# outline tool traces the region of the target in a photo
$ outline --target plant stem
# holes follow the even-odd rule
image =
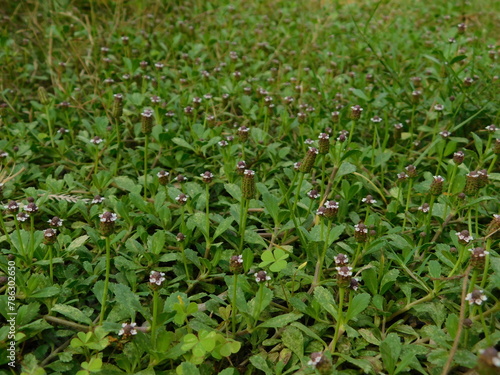
[[[52,148],[55,148],[53,129],[52,123],[50,117],[50,113],[49,109],[47,105],[45,105],[45,111],[47,119],[49,134],[50,139]]]
[[[204,257],[208,258],[210,250],[211,245],[210,242],[210,228],[209,207],[209,196],[210,198],[209,191],[209,183],[205,184],[206,192],[206,247]]]
[[[244,238],[245,231],[246,227],[247,216],[248,210],[249,200],[243,197],[241,198],[240,215],[240,231],[239,236],[240,234],[240,244],[239,248],[240,254],[243,252]]]
[[[105,240],[106,242],[106,269],[105,282],[103,292],[101,307],[101,313],[99,321],[99,325],[103,324],[107,298],[109,284],[110,270],[111,264],[110,266],[111,261],[110,248],[110,239],[107,235]]]
[[[405,210],[404,213],[403,232],[406,230],[407,217],[410,203],[411,199],[412,186],[413,182],[413,178],[411,178],[409,182],[408,190],[406,200]]]
[[[336,345],[340,336],[340,330],[343,323],[343,307],[345,288],[341,287],[339,289],[339,299],[337,313],[337,319],[334,337],[330,345],[330,352],[333,354],[335,351]]]
[[[147,178],[148,168],[147,163],[148,151],[149,139],[149,135],[147,134],[145,135],[144,154],[144,193],[143,191],[144,200],[147,201]]]
[[[256,300],[256,304],[254,305],[255,307],[254,314],[253,319],[254,317],[254,323],[256,324],[258,321],[259,316],[261,312],[261,308],[263,296],[263,292],[264,284],[262,281],[260,284],[259,282],[259,289],[257,293]]]
[[[234,335],[236,332],[236,317],[237,309],[236,305],[237,287],[237,281],[238,275],[236,272],[233,277],[233,294],[231,302],[232,306],[232,330]]]
[[[155,289],[153,293],[153,314],[151,328],[151,341],[153,349],[156,349],[156,328],[157,324],[158,306],[159,299],[158,290]]]
[[[34,229],[34,214],[30,215],[30,247],[29,258],[32,259],[34,255],[35,248]]]
[[[52,251],[53,245],[48,245],[49,255],[49,272],[51,283],[53,283],[53,253]]]

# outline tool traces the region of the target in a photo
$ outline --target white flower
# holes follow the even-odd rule
[[[99,215],[101,223],[102,222],[113,222],[117,220],[117,216],[116,213],[106,212],[100,215]]]
[[[477,289],[472,292],[468,294],[467,295],[465,299],[465,300],[469,301],[469,304],[473,304],[480,305],[485,301],[487,300],[487,298],[482,290],[477,290]]]
[[[124,323],[122,324],[122,328],[119,332],[118,335],[122,336],[123,335],[135,335],[137,334],[137,330],[135,328],[137,324],[134,322],[132,323]]]
[[[152,271],[151,270],[149,282],[152,284],[155,284],[159,286],[166,280],[165,275],[166,274],[162,272]]]
[[[98,136],[96,136],[90,140],[90,143],[94,143],[93,144],[97,145],[103,142],[104,140]]]

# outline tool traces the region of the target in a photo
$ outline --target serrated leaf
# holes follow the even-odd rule
[[[429,263],[428,267],[429,269],[429,273],[432,278],[436,278],[436,279],[441,277],[441,267],[440,263],[435,260],[430,260]]]
[[[231,227],[231,225],[234,220],[232,217],[229,217],[220,222],[220,223],[217,228],[213,237],[213,241]]]
[[[263,371],[266,375],[272,375],[273,373],[266,361],[261,355],[255,355],[251,357],[250,358],[250,362],[253,366],[259,370]]]
[[[275,223],[279,221],[278,219],[279,209],[279,199],[273,195],[268,193],[264,193],[262,196],[262,201],[263,201],[266,213],[270,215],[273,219]]]
[[[57,286],[50,286],[52,287],[48,287],[41,289],[34,293],[29,296],[32,298],[46,298],[53,297],[59,294],[61,289]]]
[[[339,178],[345,175],[355,172],[357,168],[356,167],[355,165],[349,162],[344,161],[339,168],[337,172],[336,178]]]
[[[380,294],[384,294],[393,284],[397,279],[399,275],[400,271],[397,269],[393,269],[388,272],[384,274],[381,281]]]
[[[135,182],[130,178],[125,176],[118,176],[114,178],[114,184],[120,189],[125,190],[129,192],[139,194],[142,189],[142,187]]]
[[[90,325],[92,325],[92,320],[87,316],[80,310],[70,305],[57,304],[52,307],[51,311],[57,312],[74,321],[85,324]]]
[[[280,328],[285,326],[292,322],[293,322],[299,319],[303,316],[302,314],[290,313],[286,314],[285,314],[274,317],[259,325],[259,327],[264,328]]]
[[[397,361],[401,352],[402,347],[400,339],[396,333],[390,333],[382,342],[380,345],[380,350],[382,358],[383,363],[385,368],[390,375],[394,373]]]
[[[178,137],[174,137],[172,140],[172,142],[182,147],[189,149],[193,151],[196,150],[191,146],[192,145],[183,139]]]
[[[371,298],[369,294],[367,293],[363,293],[355,296],[349,305],[349,307],[346,314],[346,322],[347,322],[363,312],[368,306],[370,302]]]
[[[84,245],[88,239],[90,237],[87,235],[82,235],[73,240],[70,244],[66,249],[67,252],[71,252]]]
[[[285,328],[282,334],[282,339],[283,345],[291,350],[298,358],[302,358],[304,354],[304,338],[302,333],[297,327],[289,326]]]
[[[238,201],[240,201],[241,197],[241,189],[238,185],[229,183],[225,183],[227,184],[224,184],[225,189],[232,197]]]
[[[330,313],[337,320],[337,310],[335,306],[334,298],[330,291],[323,287],[319,286],[314,289],[314,298],[326,312]]]
[[[263,238],[254,231],[250,229],[246,229],[248,230],[245,230],[245,242],[251,244],[255,244],[260,245],[264,247],[267,247],[267,245]]]

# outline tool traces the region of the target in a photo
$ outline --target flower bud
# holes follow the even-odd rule
[[[435,196],[439,196],[442,192],[443,188],[444,178],[440,176],[434,176],[430,186],[430,193]]]
[[[142,119],[141,124],[141,130],[143,134],[150,134],[152,130],[153,124],[153,111],[149,109],[145,109],[141,114]]]
[[[157,176],[160,184],[164,186],[168,183],[168,180],[169,172],[165,171],[166,170],[162,170],[157,173]]]
[[[471,196],[476,194],[479,190],[480,186],[480,176],[478,172],[476,171],[470,171],[466,176],[466,183],[464,188],[464,192],[467,196]]]
[[[115,222],[117,219],[117,215],[114,213],[107,211],[100,215],[99,214],[100,220],[100,228],[103,236],[107,237],[113,233],[115,226]]]
[[[50,100],[48,96],[47,92],[45,88],[41,86],[39,86],[38,89],[38,96],[39,100],[42,105],[46,105],[50,103]]]
[[[456,151],[453,156],[453,160],[456,165],[459,165],[463,163],[465,155],[463,151]]]
[[[405,169],[408,175],[408,177],[413,178],[417,177],[418,173],[415,166],[413,165],[408,165]]]
[[[357,223],[354,227],[355,230],[354,235],[355,238],[358,243],[363,243],[367,241],[368,228],[366,226],[363,222]]]
[[[312,168],[313,168],[316,157],[319,151],[317,149],[313,147],[309,147],[309,148],[300,166],[299,171],[303,173],[307,173],[311,172]]]
[[[352,277],[352,267],[345,265],[347,266],[336,267],[337,272],[337,285],[340,287],[346,288],[350,286],[351,281]]]
[[[351,107],[351,111],[350,115],[351,119],[356,120],[360,118],[362,113],[363,109],[361,106],[357,105]]]
[[[207,184],[211,182],[212,182],[214,176],[211,172],[207,171],[200,175],[202,178],[203,182]]]
[[[122,116],[123,112],[123,95],[121,94],[114,94],[114,98],[113,109],[112,115],[115,120],[117,120]]]
[[[238,274],[242,271],[243,267],[243,256],[241,255],[235,255],[230,258],[230,263],[229,267],[231,272],[234,274]]]
[[[243,198],[247,199],[251,199],[254,198],[256,192],[255,181],[254,177],[256,173],[252,170],[248,169],[244,171],[242,185],[242,194]]]
[[[238,128],[238,134],[240,138],[241,142],[244,142],[248,140],[249,136],[249,131],[250,129],[245,126],[242,126]]]
[[[57,238],[57,232],[55,229],[49,228],[44,231],[44,243],[47,245],[55,243]]]
[[[482,247],[476,247],[468,250],[471,252],[471,264],[473,268],[478,269],[480,270],[484,268],[485,260],[487,254],[488,256],[489,252],[487,251]]]
[[[330,147],[329,140],[329,135],[326,133],[321,133],[319,136],[319,153],[322,154],[328,154],[329,150],[329,145]]]
[[[500,238],[500,214],[494,214],[493,217],[492,221],[488,224],[486,231],[486,237],[490,237],[494,239]]]
[[[486,169],[483,169],[478,171],[479,177],[479,188],[482,188],[486,186],[489,182],[489,177],[488,173]]]

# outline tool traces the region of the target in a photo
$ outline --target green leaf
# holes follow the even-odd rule
[[[238,185],[229,183],[225,183],[227,184],[224,184],[225,189],[232,197],[238,201],[240,201],[242,195],[240,187]]]
[[[450,66],[467,58],[467,56],[465,55],[457,55],[459,56],[455,56],[449,63]]]
[[[352,173],[356,171],[356,166],[353,164],[349,162],[344,161],[339,168],[337,172],[336,178],[339,178],[345,175]]]
[[[71,252],[77,249],[85,244],[89,237],[88,235],[82,235],[84,236],[80,236],[73,240],[70,244],[66,249],[67,252]]]
[[[330,291],[323,287],[319,286],[314,289],[314,298],[326,312],[330,313],[337,320],[337,312],[333,296]]]
[[[61,289],[57,286],[50,286],[52,287],[47,287],[40,290],[30,295],[31,298],[46,298],[53,297],[59,294]]]
[[[249,229],[245,230],[245,242],[249,244],[253,244],[260,245],[264,247],[267,247],[267,245],[263,238],[253,230]]]
[[[213,241],[231,227],[231,225],[234,220],[232,217],[229,217],[220,222],[220,223],[217,228],[213,237]]]
[[[396,281],[400,271],[397,269],[393,269],[383,275],[381,282],[380,294],[384,294],[393,284]]]
[[[182,350],[187,351],[188,351],[196,345],[197,345],[199,340],[198,339],[196,335],[190,333],[183,336],[182,341],[183,342],[182,346]]]
[[[291,350],[298,358],[302,358],[304,355],[304,338],[302,333],[297,327],[289,326],[285,328],[282,334],[282,339],[283,345]]]
[[[380,346],[380,350],[384,366],[390,375],[394,374],[396,364],[398,359],[401,352],[402,347],[400,339],[396,333],[390,333],[382,342]]]
[[[371,298],[369,294],[367,293],[363,293],[355,296],[349,305],[349,307],[346,314],[346,322],[347,322],[363,312],[368,306],[370,302]]]
[[[274,317],[259,325],[260,328],[280,328],[285,326],[292,322],[293,322],[299,319],[303,316],[302,314],[290,313],[286,314],[285,314]]]
[[[255,355],[251,357],[250,358],[250,363],[257,369],[262,371],[267,375],[271,375],[274,373],[273,372],[269,367],[265,359],[260,355]]]
[[[178,137],[174,137],[171,141],[178,145],[185,148],[189,149],[193,151],[195,151],[195,149],[191,146],[192,145],[183,139]]]
[[[358,97],[368,102],[370,100],[368,96],[365,93],[359,89],[354,89],[350,91]]]
[[[276,197],[275,196],[268,193],[264,193],[262,196],[262,200],[264,204],[265,210],[266,213],[270,215],[273,219],[275,223],[278,223],[279,221],[278,217],[279,213],[279,202],[280,200]]]
[[[351,357],[344,354],[339,353],[340,358],[341,357],[348,362],[351,363],[356,366],[363,370],[364,373],[373,373],[373,369],[371,364],[368,360],[356,359]]]
[[[455,339],[456,334],[458,330],[459,320],[458,316],[456,314],[452,313],[450,314],[449,314],[446,320],[445,325],[449,335],[450,335],[451,339]]]
[[[273,293],[269,288],[265,287],[263,287],[262,292],[262,297],[260,301],[257,300],[258,296],[249,301],[249,306],[252,312],[251,315],[254,317],[259,317],[260,315],[270,303],[273,297]]]
[[[57,312],[72,320],[77,322],[82,323],[89,325],[92,325],[92,320],[87,316],[80,310],[72,306],[60,304],[57,304],[52,307],[51,311]]]
[[[439,262],[435,260],[430,260],[429,263],[428,267],[429,269],[429,273],[432,278],[436,278],[436,279],[441,277],[441,266]]]
[[[145,311],[139,300],[139,296],[135,293],[132,292],[130,288],[126,285],[122,284],[110,284],[109,288],[112,290],[115,295],[115,299],[116,303],[120,305],[123,310],[127,312],[133,322],[137,312],[141,313],[144,317],[148,317],[151,315]]]
[[[176,374],[179,375],[200,375],[200,373],[197,367],[193,363],[189,362],[184,362],[176,368]]]
[[[373,295],[377,294],[378,290],[378,276],[376,271],[375,268],[370,268],[363,271],[363,282],[367,287],[372,295]]]
[[[206,227],[206,213],[204,212],[196,212],[196,213],[190,216],[187,221],[186,224],[189,230],[199,229],[205,237],[209,234],[206,233],[207,228]]]
[[[113,179],[115,185],[120,189],[125,190],[129,192],[139,194],[143,188],[135,182],[130,178],[125,176],[118,176]]]
[[[157,230],[150,238],[150,251],[154,254],[159,254],[164,248],[166,239],[165,232],[162,230]]]

